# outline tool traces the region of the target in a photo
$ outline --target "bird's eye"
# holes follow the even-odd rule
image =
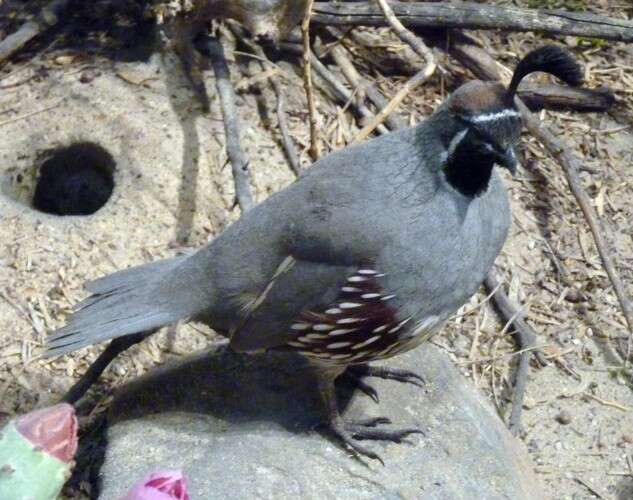
[[[491,151],[497,151],[501,152],[505,150],[491,134],[486,130],[479,127],[475,125],[471,125],[471,129],[478,138],[484,143],[487,150]]]

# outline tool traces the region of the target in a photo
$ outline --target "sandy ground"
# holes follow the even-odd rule
[[[54,402],[86,368],[100,348],[87,349],[56,360],[39,360],[46,331],[62,324],[72,305],[84,296],[82,282],[118,269],[173,254],[184,246],[201,246],[240,214],[234,206],[230,167],[226,165],[222,124],[211,75],[205,72],[212,105],[210,114],[204,114],[174,58],[155,54],[148,60],[128,62],[53,46],[32,60],[25,58],[0,72],[0,250],[0,411],[11,415]],[[544,484],[554,499],[604,498],[621,500],[633,498],[633,382],[631,369],[622,365],[628,335],[617,301],[595,249],[587,225],[568,190],[562,171],[533,138],[524,136],[524,167],[514,179],[508,179],[514,219],[512,234],[497,262],[512,299],[520,303],[531,325],[539,332],[538,344],[549,359],[548,367],[531,366],[521,434]],[[571,47],[586,67],[587,86],[609,85],[619,99],[610,115],[542,113],[542,119],[553,126],[583,159],[583,182],[601,217],[629,294],[633,294],[633,234],[629,225],[633,215],[632,122],[633,54],[631,47],[566,38],[559,41]],[[94,140],[109,150],[117,161],[115,192],[107,205],[93,216],[62,218],[39,213],[29,206],[38,166],[51,148],[79,140]],[[445,348],[463,371],[494,402],[502,416],[508,415],[515,348],[507,328],[497,319],[484,294],[478,294],[434,341]],[[273,92],[251,76],[262,71],[255,61],[244,58],[232,65],[233,79],[240,89],[238,107],[256,195],[259,201],[294,180],[280,147]],[[167,359],[201,349],[215,338],[213,333],[195,324],[166,330],[117,360],[104,378],[98,411],[108,402],[110,388],[135,377]],[[447,92],[472,76],[440,52],[436,54],[449,76],[436,76],[407,99],[400,110],[413,124],[429,114]],[[293,135],[307,167],[306,107],[296,64],[280,60],[278,76],[285,88],[286,108]],[[319,92],[320,127],[327,150],[345,146],[357,128],[352,116]],[[530,34],[504,36],[482,32],[473,34],[508,66],[543,40]],[[386,95],[392,95],[404,79],[400,76],[371,73]],[[631,11],[600,4],[612,16],[631,15]],[[386,50],[397,52],[399,43],[384,33]],[[370,70],[359,55],[360,70]],[[86,71],[96,77],[84,84]]]

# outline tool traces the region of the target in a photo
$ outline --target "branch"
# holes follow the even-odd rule
[[[235,93],[230,78],[230,73],[222,45],[218,39],[212,36],[204,36],[197,39],[196,48],[205,56],[209,58],[215,74],[216,88],[219,98],[222,111],[225,131],[227,155],[231,163],[235,186],[235,193],[237,201],[243,213],[253,207],[253,201],[250,188],[249,161],[241,147],[239,127],[235,102]]]
[[[568,110],[579,112],[605,112],[609,110],[615,102],[615,95],[610,89],[605,87],[594,89],[575,88],[557,85],[543,85],[539,86],[529,85],[525,85],[518,91],[518,95],[531,111],[539,111],[542,109],[546,109],[559,111]]]
[[[561,139],[559,135],[555,134],[551,129],[541,122],[537,116],[530,112],[520,100],[519,105],[526,127],[545,147],[563,168],[569,187],[583,213],[592,233],[595,244],[602,261],[605,270],[614,288],[615,293],[619,302],[629,330],[629,342],[625,362],[631,353],[633,338],[633,303],[627,294],[614,263],[612,252],[604,234],[604,230],[590,198],[584,189],[579,174],[579,163],[578,159]]]
[[[527,381],[530,358],[533,352],[540,363],[546,365],[546,361],[542,353],[535,349],[536,345],[537,334],[525,321],[521,313],[501,288],[493,268],[486,277],[484,283],[488,293],[492,293],[495,304],[502,316],[507,321],[512,322],[515,329],[514,338],[521,352],[515,378],[511,412],[508,424],[510,431],[516,436],[520,430],[520,422]]]
[[[317,120],[316,116],[317,112],[313,89],[311,71],[311,58],[312,54],[310,42],[310,21],[314,0],[308,0],[306,7],[305,14],[301,26],[303,46],[303,72],[304,86],[308,105],[309,119],[310,142],[309,153],[313,161],[316,161],[320,155],[317,134]]]
[[[387,105],[379,111],[375,118],[360,131],[355,138],[353,142],[360,142],[370,135],[378,125],[382,123],[391,112],[393,112],[402,101],[412,90],[425,81],[435,72],[436,66],[435,59],[430,49],[418,38],[406,29],[398,19],[389,5],[386,0],[376,0],[383,13],[385,18],[391,27],[401,40],[410,45],[425,61],[425,66],[409,80],[405,83]]]
[[[294,174],[298,177],[301,175],[301,167],[298,153],[293,140],[290,134],[285,112],[284,109],[284,93],[278,79],[272,74],[268,79],[274,91],[277,101],[276,112],[283,146],[286,157]],[[245,37],[242,29],[237,34],[254,53],[260,60],[264,64],[274,65],[267,57],[262,47],[253,41]],[[230,26],[235,35],[237,30],[236,26]]]
[[[42,9],[41,13],[33,20],[27,22],[16,31],[0,42],[0,62],[7,59],[31,40],[59,22],[60,17],[67,8],[71,0],[55,0]]]
[[[117,338],[111,341],[108,346],[90,366],[77,382],[67,391],[60,401],[76,406],[76,404],[97,381],[101,375],[112,361],[120,354],[129,348],[143,340],[158,330],[150,330]]]
[[[532,31],[551,34],[579,36],[629,42],[633,41],[633,21],[612,18],[586,13],[559,11],[546,11],[513,7],[503,7],[471,2],[454,3],[410,3],[391,1],[390,5],[396,15],[407,27],[436,28],[500,29],[518,31]],[[329,25],[357,25],[386,26],[387,22],[379,8],[372,1],[347,3],[336,2],[315,2],[312,19],[314,23]]]

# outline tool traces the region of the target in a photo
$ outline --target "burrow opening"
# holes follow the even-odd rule
[[[60,216],[75,215],[91,215],[104,206],[109,199],[114,189],[114,174],[116,163],[112,155],[104,147],[92,142],[79,142],[52,150],[39,168],[38,174],[32,199],[32,207],[42,212]]]

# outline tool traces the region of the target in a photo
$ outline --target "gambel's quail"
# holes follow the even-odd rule
[[[385,419],[352,423],[341,419],[334,394],[334,380],[350,366],[390,357],[413,348],[429,338],[478,289],[506,240],[511,217],[506,191],[494,164],[515,172],[517,161],[514,150],[523,125],[514,100],[517,87],[524,76],[535,71],[549,72],[572,86],[580,84],[582,71],[569,53],[558,46],[545,46],[529,53],[518,65],[508,90],[499,83],[472,81],[458,88],[428,119],[419,124],[328,155],[315,163],[303,177],[245,214],[201,250],[194,253],[123,270],[87,284],[91,296],[79,304],[67,325],[50,335],[48,355],[57,355],[110,339],[140,334],[183,319],[203,322],[228,337],[235,351],[271,349],[296,352],[308,358],[319,373],[321,391],[329,412],[329,428],[350,449],[375,459],[377,455],[357,443],[357,439],[399,440],[416,429],[390,430],[378,427]],[[420,379],[415,374],[383,368],[360,367],[359,373],[413,382]]]

